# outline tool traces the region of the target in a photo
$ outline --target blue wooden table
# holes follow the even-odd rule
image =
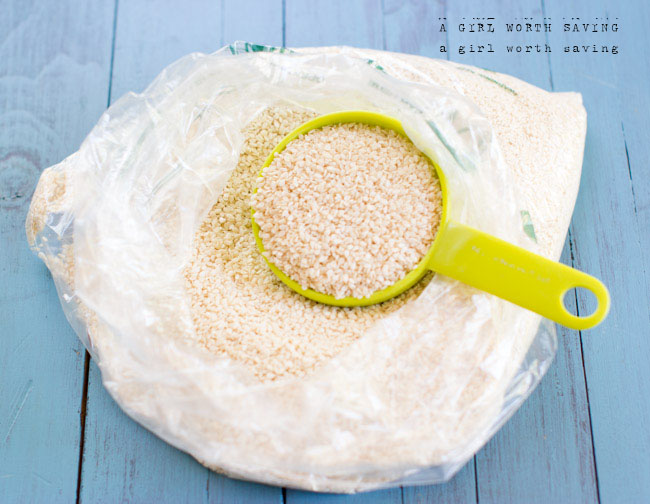
[[[175,0],[0,0],[0,502],[171,502],[281,502],[454,503],[477,502],[650,502],[650,99],[650,8],[646,2],[602,0],[515,0],[491,3],[467,0]],[[613,308],[604,325],[583,334],[560,328],[558,356],[545,379],[515,416],[447,485],[395,489],[353,496],[319,495],[231,480],[208,471],[187,455],[165,444],[123,414],[102,387],[99,372],[65,320],[47,269],[28,251],[22,225],[39,172],[74,151],[108,105],[128,90],[140,90],[167,64],[191,51],[210,52],[236,39],[275,45],[299,46],[344,44],[442,57],[510,73],[546,89],[581,91],[588,113],[589,123],[581,189],[562,260],[602,278],[613,294]],[[619,17],[618,54],[565,57],[560,51],[536,55],[456,53],[453,48],[476,41],[475,35],[453,29],[440,33],[439,18],[447,17],[452,28],[467,16],[552,18],[555,29],[541,38],[562,45],[569,35],[561,31],[561,17]],[[522,33],[508,36],[523,43],[539,41],[540,34]],[[578,293],[572,309],[585,311],[589,302]],[[496,33],[492,40],[505,45],[505,35]],[[440,54],[439,45],[447,44],[451,52]]]

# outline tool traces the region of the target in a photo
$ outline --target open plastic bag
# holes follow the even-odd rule
[[[156,434],[216,470],[242,478],[315,490],[348,492],[405,484],[437,483],[448,479],[490,438],[535,387],[554,356],[556,341],[553,325],[520,308],[438,275],[418,298],[373,326],[363,337],[309,376],[260,384],[244,366],[199,350],[193,343],[195,335],[182,276],[195,231],[221,191],[237,162],[246,124],[266,108],[284,103],[322,113],[351,109],[374,110],[400,119],[413,142],[441,166],[449,181],[450,217],[527,248],[534,248],[521,220],[522,209],[490,124],[475,105],[451,89],[393,79],[375,62],[346,55],[297,53],[238,44],[211,55],[191,54],[168,67],[142,94],[127,94],[110,107],[76,153],[42,174],[26,224],[30,244],[51,270],[67,317],[101,369],[106,388],[125,411]]]

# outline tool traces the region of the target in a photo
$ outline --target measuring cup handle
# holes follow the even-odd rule
[[[563,264],[552,261],[480,231],[449,220],[439,232],[429,267],[435,271],[492,294],[537,313],[558,323],[574,329],[585,329],[593,327],[602,321],[608,313],[610,302],[608,290],[598,279]],[[577,287],[586,288],[594,294],[598,303],[596,310],[590,316],[578,317],[567,311],[563,301],[566,291]]]

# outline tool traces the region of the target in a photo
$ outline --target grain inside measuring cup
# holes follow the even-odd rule
[[[206,217],[196,230],[190,258],[184,273],[198,348],[243,365],[261,382],[307,376],[362,337],[373,325],[416,299],[430,282],[430,274],[408,291],[383,303],[365,307],[341,308],[315,302],[287,288],[267,266],[257,248],[251,226],[250,199],[257,184],[259,171],[269,152],[292,130],[315,116],[313,112],[280,105],[263,111],[244,128],[244,141],[237,166]]]
[[[385,128],[357,123],[346,123],[313,130],[289,143],[264,171],[252,203],[267,259],[302,286],[339,298],[349,297],[362,298],[395,283],[416,267],[433,242],[440,222],[442,207],[442,199],[439,181],[429,160],[405,137]]]

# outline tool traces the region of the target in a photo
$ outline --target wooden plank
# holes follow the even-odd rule
[[[481,503],[499,503],[594,502],[598,502],[588,406],[586,396],[579,335],[575,331],[558,327],[558,350],[555,361],[538,387],[508,423],[503,427],[477,456],[479,499]],[[571,263],[568,239],[561,262]],[[567,304],[571,312],[575,314],[575,298],[571,297]]]
[[[545,50],[545,33],[506,32],[505,22],[530,16],[539,19],[543,17],[540,0],[497,2],[478,4],[470,0],[449,2],[447,13],[448,22],[449,52],[450,59],[457,62],[464,63],[515,76],[542,88],[550,89],[548,54],[544,52],[525,53],[525,47],[540,45],[540,49]],[[494,33],[479,32],[478,23],[494,23]],[[507,52],[507,46],[512,46],[513,52]],[[523,53],[517,53],[517,47],[522,47]],[[478,51],[482,45],[483,52],[470,52],[471,50]],[[465,31],[460,32],[461,24]],[[459,53],[462,46],[464,54]],[[491,43],[493,52],[489,52]],[[489,18],[495,18],[492,22]]]
[[[222,0],[221,37],[221,45],[229,44],[237,40],[242,40],[254,43],[278,46],[283,46],[283,39],[284,13],[282,0],[272,0],[261,2],[254,0]],[[283,504],[283,490],[277,487],[236,480],[211,472],[209,476],[208,487],[209,502],[239,504],[272,503]]]
[[[599,353],[598,365],[591,366],[590,371],[597,376],[611,368],[611,362],[619,362],[626,372],[616,377],[616,386],[592,393],[599,403],[592,412],[598,416],[598,461],[603,473],[600,479],[603,502],[614,502],[621,494],[618,488],[625,487],[625,497],[637,501],[650,501],[650,384],[650,375],[647,364],[650,359],[650,319],[640,319],[641,332],[627,334],[619,353],[612,355],[606,360],[607,350],[598,347],[598,342],[593,342],[587,351]],[[650,297],[650,164],[650,145],[648,141],[650,100],[650,54],[647,49],[650,40],[647,29],[650,24],[650,9],[647,2],[621,2],[620,8],[609,10],[618,14],[623,32],[620,38],[621,54],[614,59],[614,74],[618,91],[629,173],[632,186],[638,245],[634,246],[635,251],[640,251],[641,270],[636,273],[642,276],[646,302]],[[623,304],[631,297],[638,295],[635,291],[619,292],[614,303]],[[622,424],[627,433],[622,445],[614,442]],[[602,375],[597,383],[589,374],[592,387],[605,385]]]
[[[422,504],[426,503],[447,504],[454,504],[473,503],[477,502],[476,485],[476,470],[474,457],[450,480],[445,484],[410,487],[403,487],[403,504]]]
[[[437,2],[423,2],[412,0],[404,2],[400,0],[385,0],[383,7],[383,20],[385,41],[384,48],[389,51],[401,52],[443,59],[447,59],[448,53],[440,52],[440,47],[447,44],[447,32],[441,32],[439,28],[445,17],[445,4]],[[473,458],[446,484],[403,487],[403,504],[413,504],[427,502],[458,504],[463,503],[474,503],[476,499],[476,479],[474,458]]]
[[[283,46],[283,0],[270,0],[262,2],[258,0],[223,0],[222,35],[222,45],[229,44],[237,40],[242,40],[253,43],[277,46]]]
[[[579,336],[577,332],[558,327],[558,355],[548,374],[537,389],[516,414],[477,455],[478,496],[480,502],[591,502],[598,500],[587,401]],[[541,3],[537,0],[530,0],[525,2],[505,2],[481,7],[469,2],[453,2],[448,9],[450,57],[456,61],[510,74],[543,88],[550,89],[551,82],[545,33],[505,32],[504,21],[532,17],[541,22],[543,15]],[[495,33],[468,32],[470,23],[489,22],[488,17],[495,17]],[[476,48],[493,44],[494,53],[469,53],[470,44]],[[525,53],[527,45],[535,51],[538,44],[542,52]],[[457,53],[460,46],[465,46],[465,55]],[[465,33],[458,30],[461,23],[465,25]],[[564,255],[563,260],[570,263],[570,256]],[[513,53],[507,51],[508,45],[513,47]],[[521,54],[515,49],[519,46],[523,48]],[[482,20],[470,19],[469,14]]]
[[[208,484],[208,497],[210,503],[221,504],[283,504],[283,492],[282,488],[232,479],[212,472]]]
[[[394,504],[402,502],[402,497],[401,488],[389,489],[350,495],[338,494],[316,493],[293,490],[286,490],[286,504],[318,504],[322,503],[351,504]]]
[[[584,0],[570,5],[547,4],[548,15],[556,18],[576,16],[591,18],[609,13],[620,18],[621,31],[590,37],[557,31],[553,35],[554,40],[561,45],[588,39],[620,46],[621,55],[600,53],[587,56],[556,52],[550,57],[554,83],[558,89],[576,89],[582,92],[589,117],[589,125],[581,190],[572,225],[575,261],[578,267],[601,277],[609,288],[613,299],[612,309],[605,323],[583,335],[582,340],[601,502],[647,502],[650,498],[650,371],[647,364],[650,359],[650,343],[648,339],[650,312],[647,211],[648,207],[647,159],[640,157],[647,153],[647,131],[640,131],[648,122],[643,106],[648,105],[647,52],[637,51],[648,39],[643,22],[648,20],[648,4],[640,2],[620,2],[614,9],[606,1],[590,2]],[[578,298],[581,313],[587,313],[592,303],[580,292]]]
[[[286,45],[290,47],[301,47],[331,45],[348,45],[380,49],[384,46],[382,23],[383,25],[381,0],[367,0],[356,2],[348,2],[344,0],[319,0],[306,3],[298,0],[286,0],[286,18],[285,23]],[[295,504],[307,502],[383,503],[402,503],[401,488],[390,489],[354,495],[318,494],[287,489],[286,494],[286,504]]]
[[[222,43],[221,28],[221,3],[209,0],[189,0],[182,2],[159,2],[155,0],[135,0],[119,4],[115,38],[114,65],[112,76],[111,103],[128,91],[142,91],[167,65],[192,52],[201,52],[210,53],[218,49]]]
[[[225,478],[211,473],[187,455],[166,444],[127,417],[116,405],[101,385],[101,377],[95,365],[90,369],[81,493],[81,500],[91,502],[102,500],[113,502],[129,501],[138,502],[206,502],[214,500],[230,500],[247,493],[240,485],[231,483]],[[192,51],[213,52],[220,44],[221,7],[219,3],[195,1],[190,3],[161,3],[143,0],[135,2],[125,2],[119,5],[116,29],[112,92],[112,101],[129,90],[141,90],[168,64]],[[254,487],[248,495],[261,494]],[[275,494],[281,496],[281,491],[276,489]]]
[[[282,502],[282,489],[232,480],[207,470],[187,455],[170,446],[132,421],[120,410],[101,385],[99,370],[93,364],[90,371],[88,394],[85,448],[81,494],[81,498],[91,502],[101,499],[112,501],[131,500],[137,502]],[[141,1],[120,5],[117,23],[112,90],[112,101],[129,90],[141,90],[168,64],[191,51],[212,52],[221,44],[221,7],[219,3],[195,2],[191,5],[161,5],[155,2]],[[281,18],[276,24],[276,30],[281,34]],[[238,16],[234,6],[229,14]]]
[[[80,502],[154,502],[159,503],[208,502],[207,485],[208,471],[189,456],[167,444],[126,416],[103,388],[99,371],[92,361],[89,378],[87,409],[80,498]]]
[[[300,0],[286,0],[286,18],[285,23],[286,45],[290,47],[298,47],[344,45],[360,47],[381,49],[383,45],[381,0],[360,0],[352,2],[345,0],[313,0],[309,2],[304,2]]]
[[[65,319],[51,278],[45,267],[27,248],[24,230],[24,221],[34,187],[41,171],[75,150],[106,104],[112,23],[112,2],[94,1],[51,2],[16,2],[3,5],[0,20],[0,340],[0,502],[72,502],[76,499],[80,432],[79,415],[83,383],[84,349]]]
[[[448,53],[440,52],[440,47],[447,44],[447,32],[440,32],[440,25],[444,23],[445,7],[443,2],[423,2],[419,0],[383,0],[384,50],[422,55],[434,58],[447,59]]]
[[[282,489],[233,480],[209,471],[201,466],[190,457],[168,445],[132,421],[121,412],[100,384],[100,377],[97,367],[91,366],[87,410],[86,437],[81,496],[91,502],[99,498],[117,501],[126,500],[160,502],[282,502]],[[188,53],[196,51],[213,52],[225,40],[247,37],[235,26],[222,26],[222,15],[227,15],[229,19],[248,19],[250,29],[266,27],[265,43],[281,43],[282,23],[281,15],[269,20],[265,8],[258,12],[250,5],[228,2],[222,6],[219,2],[195,1],[191,4],[161,4],[149,1],[137,1],[119,6],[117,24],[112,89],[112,101],[129,90],[141,90],[168,64]]]

